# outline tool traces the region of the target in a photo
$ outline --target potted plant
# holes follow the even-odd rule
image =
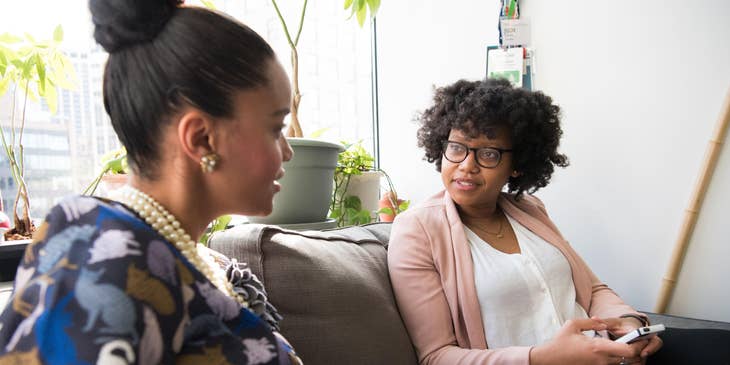
[[[375,220],[375,214],[379,215],[381,221],[392,221],[391,217],[408,208],[408,202],[401,200],[396,204],[390,201],[398,202],[397,194],[390,178],[383,170],[374,168],[374,157],[362,146],[361,142],[353,143],[341,142],[346,149],[339,154],[337,167],[334,176],[334,191],[332,195],[330,210],[330,218],[335,219],[338,226],[358,225],[370,223]],[[387,188],[379,202],[382,176],[387,182]]]
[[[11,91],[9,136],[0,126],[0,137],[17,189],[16,198],[13,207],[14,227],[5,233],[6,237],[14,239],[30,238],[34,227],[30,214],[29,188],[26,183],[23,138],[27,101],[45,100],[51,113],[55,113],[57,109],[57,87],[70,89],[74,86],[75,72],[69,59],[60,51],[59,47],[63,39],[63,31],[60,25],[55,28],[52,40],[38,41],[28,34],[23,38],[7,34],[0,35],[0,97]],[[22,106],[17,110],[19,100]]]
[[[344,150],[339,144],[313,139],[304,138],[299,113],[299,107],[302,97],[299,87],[299,56],[297,48],[304,22],[308,0],[303,1],[296,33],[292,33],[283,17],[276,0],[272,0],[272,4],[280,21],[291,52],[291,67],[292,97],[290,109],[290,123],[287,133],[288,141],[294,151],[294,157],[283,165],[288,173],[281,179],[282,191],[274,197],[274,210],[268,217],[248,217],[251,222],[274,224],[290,224],[326,222],[333,189],[333,178],[338,154]],[[368,10],[373,17],[378,9],[381,0],[346,0],[344,4],[358,20],[361,26],[366,18]]]
[[[101,159],[103,166],[100,172],[97,176],[86,188],[82,193],[85,195],[95,195],[98,187],[102,184],[104,192],[100,195],[106,196],[109,192],[118,188],[125,184],[127,180],[127,173],[128,169],[126,149],[122,147],[104,155]]]
[[[339,154],[334,176],[334,190],[332,196],[330,208],[330,218],[335,219],[338,226],[356,225],[369,223],[374,219],[372,215],[376,208],[380,186],[380,173],[374,169],[374,157],[364,149],[360,141],[356,143],[348,143],[343,141],[344,151]]]
[[[409,200],[401,199],[398,196],[391,179],[385,171],[380,170],[385,177],[388,185],[388,189],[382,195],[378,203],[378,211],[380,222],[392,222],[395,218],[396,215],[408,209],[410,202]]]

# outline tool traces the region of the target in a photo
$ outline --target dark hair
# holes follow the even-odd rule
[[[418,146],[425,149],[425,160],[435,163],[437,171],[441,170],[443,141],[447,140],[452,129],[460,130],[471,137],[482,135],[493,136],[495,128],[506,127],[511,137],[513,153],[513,168],[521,174],[517,177],[509,177],[508,190],[515,193],[517,199],[525,192],[532,193],[545,186],[549,183],[555,165],[564,167],[569,164],[566,156],[557,152],[562,133],[559,116],[560,108],[552,103],[552,99],[541,92],[533,92],[520,88],[515,88],[505,79],[488,79],[480,81],[472,81],[460,80],[453,84],[436,89],[432,106],[421,113],[418,119],[421,125],[417,132]]]
[[[215,117],[230,117],[233,111],[233,93],[266,85],[265,64],[275,56],[273,50],[261,37],[248,27],[229,17],[203,8],[179,7],[181,0],[90,0],[89,4],[95,29],[94,34],[96,41],[110,53],[104,72],[104,105],[119,139],[126,148],[129,164],[135,173],[150,179],[154,178],[154,166],[158,161],[161,128],[175,112],[185,105],[193,106]]]

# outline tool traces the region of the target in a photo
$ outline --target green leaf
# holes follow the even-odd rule
[[[376,16],[377,13],[379,9],[381,2],[380,0],[367,0],[368,5],[370,12],[370,14],[371,18]]]
[[[369,211],[365,210],[361,210],[356,214],[355,219],[355,224],[361,225],[362,224],[366,224],[371,222],[372,218]]]
[[[62,42],[64,35],[64,33],[61,25],[59,23],[54,30],[53,35],[53,40],[58,43]]]
[[[210,0],[201,0],[201,3],[206,7],[209,9],[214,10],[216,10],[216,5],[215,7],[214,1]]]
[[[362,27],[363,26],[369,10],[371,18],[375,17],[376,14],[379,9],[382,0],[346,0],[344,4],[345,9],[351,9],[348,19],[352,18],[353,15],[355,15],[358,21],[359,26]]]
[[[37,73],[38,78],[37,82],[39,87],[39,95],[44,96],[46,92],[46,68],[45,64],[41,58],[37,53],[34,57],[35,57],[35,65]]]
[[[4,95],[9,87],[10,77],[2,77],[4,78],[0,79],[0,96]]]
[[[363,26],[367,15],[367,8],[363,8],[357,11],[357,17],[358,23],[360,26],[361,27]]]
[[[17,56],[14,58],[10,59],[10,61],[9,63],[13,65],[16,68],[20,70],[22,70],[24,66],[24,61],[18,57]]]
[[[226,229],[232,218],[231,215],[224,215],[219,217],[213,221],[213,225],[211,231],[211,233],[221,231]]]
[[[125,172],[126,156],[126,154],[124,155],[116,158],[109,161],[105,164],[105,169],[110,172],[116,174]]]
[[[52,114],[56,114],[57,110],[58,99],[57,94],[56,87],[52,85],[51,85],[45,89],[44,95],[43,95],[49,108],[50,113]]]
[[[12,50],[9,49],[5,47],[0,46],[0,63],[4,65],[6,65],[10,62],[8,62],[8,58],[12,58]]]
[[[353,209],[358,210],[358,211],[362,209],[362,203],[359,197],[350,195],[351,196],[346,196],[344,199],[344,206],[348,209]]]
[[[70,59],[62,53],[58,52],[55,56],[53,61],[54,65],[53,69],[54,79],[59,87],[66,89],[73,90],[75,89],[78,82],[76,72]]]
[[[8,44],[17,43],[23,40],[22,39],[22,38],[12,35],[8,33],[2,33],[4,34],[0,34],[0,42]]]
[[[31,71],[35,65],[36,57],[30,57],[23,63],[22,68],[22,74],[23,80],[27,80],[31,79]]]
[[[330,212],[329,218],[331,218],[339,220],[339,219],[342,215],[342,212],[340,208],[333,208]]]
[[[389,207],[383,207],[376,212],[379,214],[386,214],[390,215],[394,214],[393,209]]]
[[[311,133],[308,137],[308,138],[312,138],[315,139],[321,137],[321,135],[328,131],[331,128],[326,127],[317,130]]]
[[[407,210],[410,204],[410,201],[409,200],[402,202],[398,207],[398,211],[399,213],[404,211]]]

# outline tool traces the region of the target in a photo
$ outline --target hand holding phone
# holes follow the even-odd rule
[[[662,324],[650,325],[652,326],[641,327],[633,330],[629,332],[623,336],[615,340],[615,342],[626,343],[631,343],[640,340],[648,338],[656,334],[665,330],[665,326]]]

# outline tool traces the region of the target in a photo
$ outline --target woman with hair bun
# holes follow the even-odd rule
[[[277,331],[280,316],[267,300],[262,286],[247,267],[195,243],[211,220],[223,214],[265,215],[271,212],[273,195],[281,189],[277,181],[285,174],[281,163],[292,158],[292,151],[282,133],[290,101],[289,80],[270,46],[250,28],[228,17],[206,9],[183,6],[181,1],[149,0],[89,0],[95,39],[110,54],[104,72],[104,104],[116,132],[125,148],[132,173],[128,183],[113,200],[85,197],[68,197],[52,209],[27,249],[17,271],[13,297],[0,318],[0,362],[48,363],[147,364],[171,363],[300,364],[293,350]]]

